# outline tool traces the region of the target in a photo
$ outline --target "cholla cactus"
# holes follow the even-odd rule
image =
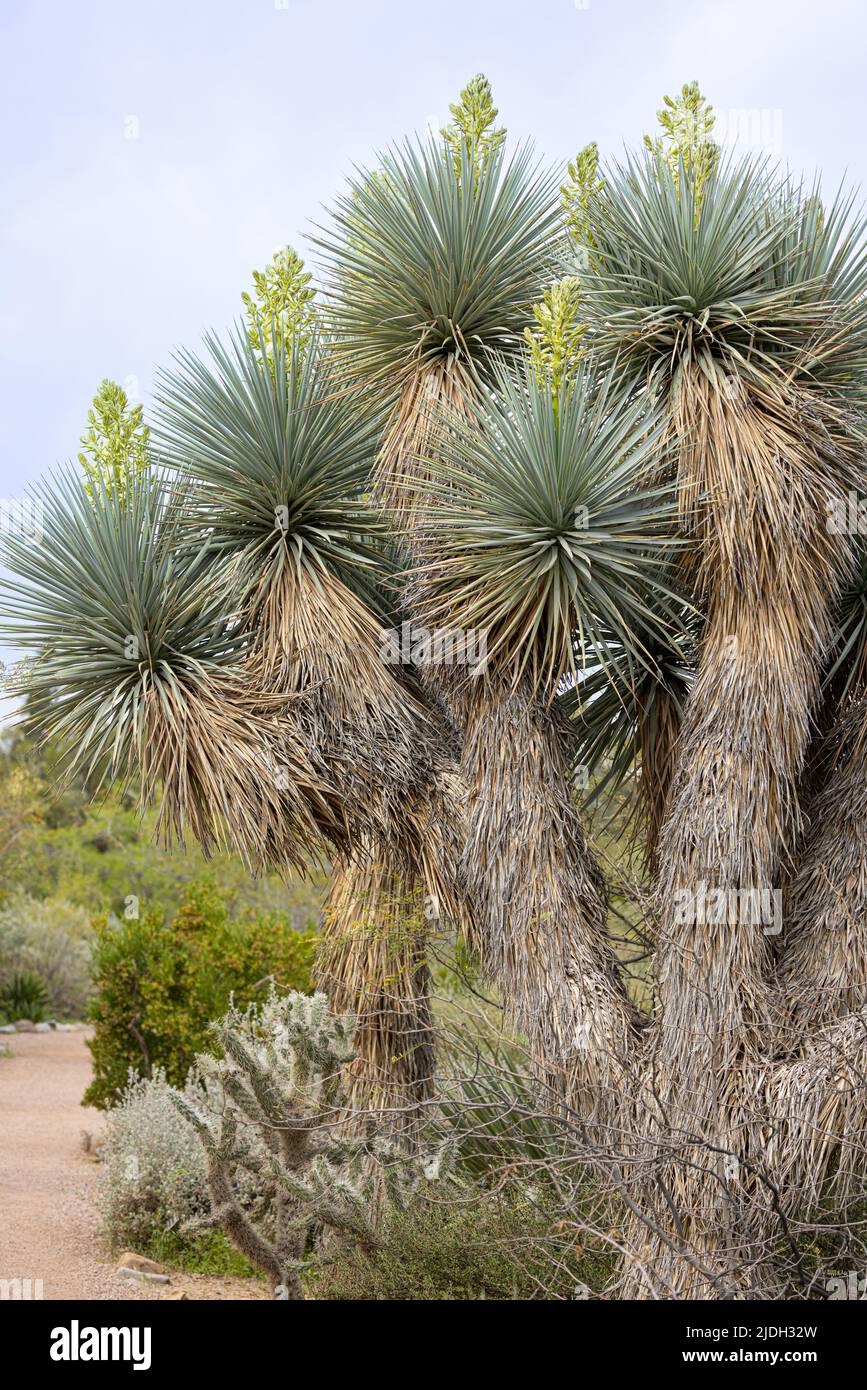
[[[195,1127],[205,1151],[212,1218],[248,1260],[273,1278],[279,1297],[303,1298],[300,1275],[310,1260],[307,1251],[314,1230],[324,1228],[373,1244],[376,1178],[381,1177],[390,1200],[401,1208],[430,1162],[419,1163],[369,1126],[363,1138],[344,1138],[341,1123],[346,1107],[341,1071],[353,1058],[353,1018],[331,1014],[325,994],[277,996],[273,989],[265,1005],[242,1012],[233,1007],[212,1028],[225,1056],[199,1055],[194,1075],[200,1085],[172,1095],[177,1109]],[[253,1178],[261,1195],[257,1211],[244,1204],[241,1193]]]

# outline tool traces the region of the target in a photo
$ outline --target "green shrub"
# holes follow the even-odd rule
[[[154,1227],[152,1234],[139,1244],[136,1251],[170,1269],[215,1276],[262,1277],[232,1245],[221,1231],[208,1229],[193,1233],[161,1230]]]
[[[206,879],[190,886],[184,901],[172,918],[150,913],[134,919],[102,919],[97,922],[94,949],[94,978],[96,993],[89,1014],[95,1030],[90,1046],[95,1074],[84,1101],[103,1109],[115,1103],[125,1088],[131,1068],[146,1077],[161,1067],[170,1083],[182,1086],[197,1053],[212,1047],[207,1024],[227,1011],[232,994],[240,1008],[263,997],[272,977],[280,991],[310,989],[315,936],[312,930],[296,932],[280,914],[268,913],[230,919],[224,901]]]
[[[310,1276],[310,1292],[317,1299],[356,1301],[447,1301],[573,1299],[600,1293],[611,1274],[612,1258],[602,1253],[591,1255],[575,1247],[573,1238],[556,1236],[554,1219],[538,1204],[517,1196],[510,1200],[481,1197],[468,1202],[466,1192],[447,1204],[419,1204],[390,1216],[376,1249],[357,1247],[340,1253],[334,1264]]]
[[[48,1002],[48,991],[39,976],[29,970],[11,974],[0,987],[0,1013],[11,1020],[27,1018],[35,1023],[43,1020]]]

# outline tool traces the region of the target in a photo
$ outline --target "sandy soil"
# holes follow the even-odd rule
[[[100,1167],[82,1151],[82,1130],[98,1138],[104,1122],[100,1113],[79,1104],[90,1077],[90,1057],[83,1032],[24,1033],[0,1037],[13,1055],[0,1058],[0,1279],[42,1280],[44,1299],[117,1300],[147,1300],[182,1291],[191,1299],[266,1298],[268,1293],[254,1280],[173,1274],[169,1286],[144,1287],[117,1275],[99,1240],[99,1208]]]

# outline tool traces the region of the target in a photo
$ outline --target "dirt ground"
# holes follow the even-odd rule
[[[170,1285],[146,1287],[118,1276],[99,1239],[100,1166],[82,1153],[82,1130],[98,1138],[104,1123],[100,1112],[79,1105],[90,1076],[90,1055],[85,1044],[86,1034],[79,1032],[22,1033],[0,1037],[13,1056],[0,1057],[0,1280],[41,1280],[44,1299],[109,1300],[149,1300],[184,1291],[190,1299],[264,1299],[269,1295],[258,1281],[172,1273]]]

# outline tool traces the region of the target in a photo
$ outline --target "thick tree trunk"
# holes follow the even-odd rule
[[[783,1023],[794,1039],[814,1034],[819,1028],[863,1007],[867,999],[867,703],[862,698],[843,712],[834,731],[825,765],[825,781],[810,805],[810,827],[786,896],[786,929],[779,954],[777,988],[788,1012]]]
[[[656,1214],[659,1231],[649,1253],[626,1270],[626,1296],[648,1296],[646,1270],[653,1268],[678,1297],[707,1296],[708,1287],[751,1292],[768,1243],[768,1193],[756,1176],[763,1168],[766,1107],[759,1079],[779,1056],[781,1012],[772,990],[773,942],[782,929],[781,880],[799,837],[798,782],[806,755],[833,603],[851,559],[848,540],[827,534],[828,503],[842,487],[842,471],[820,428],[794,398],[783,400],[741,388],[726,394],[696,369],[681,385],[679,484],[685,526],[695,534],[699,580],[707,596],[708,618],[699,666],[681,730],[677,769],[659,851],[657,976],[658,1008],[640,1094],[638,1149],[648,1174],[641,1204]]]
[[[636,1043],[637,1017],[624,988],[607,930],[604,883],[587,841],[568,776],[560,731],[551,715],[523,692],[487,682],[468,701],[462,768],[467,786],[467,831],[463,870],[474,908],[471,940],[488,974],[495,981],[515,1028],[526,1037],[550,1084],[591,1129],[598,1143],[615,1143],[621,1083],[628,1058]]]
[[[338,861],[322,918],[323,937],[316,962],[317,987],[326,992],[333,1012],[354,1014],[358,1021],[355,1037],[356,1060],[347,1071],[347,1091],[352,1107],[362,1118],[373,1111],[396,1132],[411,1135],[420,1117],[419,1107],[432,1095],[434,1083],[435,1039],[425,942],[424,893],[419,885],[411,886],[389,865],[388,850],[368,841],[351,858]]]

